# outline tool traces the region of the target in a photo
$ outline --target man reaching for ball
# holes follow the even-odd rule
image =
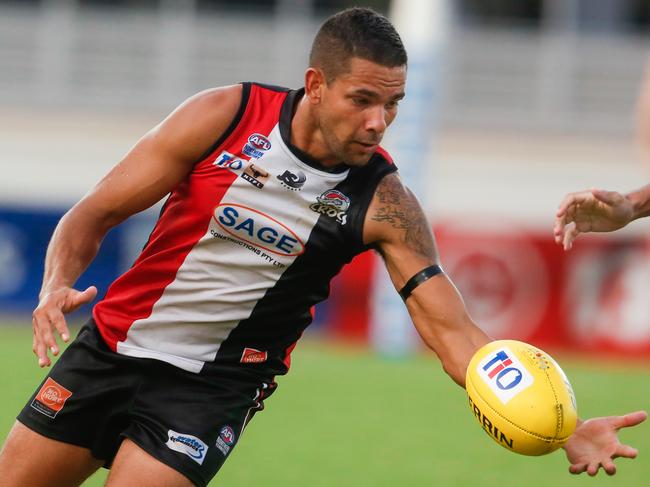
[[[304,89],[294,90],[250,83],[209,90],[192,97],[137,143],[127,156],[88,194],[61,219],[48,249],[43,286],[34,316],[34,351],[42,367],[51,363],[48,353],[59,354],[55,334],[67,341],[70,333],[62,315],[95,298],[95,287],[76,292],[72,286],[94,257],[108,229],[170,194],[148,242],[133,266],[112,284],[104,298],[93,308],[93,317],[62,356],[20,414],[0,456],[0,477],[4,486],[77,486],[102,465],[112,468],[106,485],[171,486],[206,485],[226,460],[252,416],[276,387],[274,376],[288,372],[290,351],[311,319],[310,308],[327,297],[330,281],[354,255],[374,247],[381,255],[424,343],[436,352],[450,377],[462,386],[471,356],[490,339],[472,322],[457,291],[441,268],[430,226],[413,194],[402,184],[390,157],[379,145],[404,95],[407,57],[399,36],[388,20],[368,9],[350,9],[327,19],[314,40]],[[613,474],[615,456],[635,457],[636,451],[617,442],[617,429],[641,422],[641,412],[626,416],[594,419],[581,423],[565,447],[574,471],[595,474],[600,467]]]

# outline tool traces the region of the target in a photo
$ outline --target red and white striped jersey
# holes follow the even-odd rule
[[[365,167],[350,167],[336,173],[324,171],[290,143],[293,108],[305,92],[244,82],[241,107],[229,128],[168,198],[147,243],[134,265],[111,285],[104,299],[95,306],[92,314],[108,346],[120,354],[161,360],[193,372],[222,367],[248,368],[267,375],[285,374],[289,368],[289,353],[306,326],[311,322],[311,307],[328,296],[330,280],[357,254],[367,249],[362,240],[364,217],[379,180],[396,169],[386,152],[379,148]]]

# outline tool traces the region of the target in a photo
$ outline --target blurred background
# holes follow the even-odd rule
[[[394,18],[410,53],[408,96],[386,143],[403,173],[424,204],[436,230],[444,264],[459,286],[475,319],[494,334],[579,349],[633,352],[650,357],[650,301],[645,296],[645,283],[650,282],[650,261],[646,244],[647,222],[637,221],[625,231],[603,237],[586,236],[566,255],[551,242],[554,212],[564,193],[597,186],[628,192],[650,180],[650,168],[637,137],[638,102],[649,47],[650,0],[455,0],[404,1],[374,0],[365,3]],[[0,310],[26,317],[36,302],[46,244],[59,217],[117,162],[137,139],[183,100],[201,89],[248,80],[300,87],[311,41],[320,22],[328,15],[353,3],[343,0],[0,0],[0,220]],[[332,299],[319,311],[317,328],[339,337],[373,341],[373,316],[408,322],[390,299],[377,285],[375,255],[363,256],[337,281]],[[98,259],[79,284],[96,283],[102,295],[110,281],[129,265],[145,241],[156,214],[155,209],[111,232]],[[410,324],[393,331],[377,332],[385,350],[409,351],[418,340],[392,345]]]
[[[577,353],[590,359],[586,370],[635,358],[631,375],[649,385],[650,341],[650,266],[649,223],[641,220],[614,234],[581,236],[568,254],[552,243],[554,213],[564,194],[594,186],[626,192],[650,182],[649,141],[639,134],[650,115],[641,111],[639,101],[650,50],[650,0],[321,0],[0,0],[0,314],[2,322],[30,330],[30,314],[37,302],[46,245],[60,216],[106,173],[143,134],[191,94],[210,87],[250,80],[300,88],[312,39],[322,20],[336,11],[359,3],[391,16],[404,39],[410,58],[407,97],[386,143],[408,183],[416,190],[431,219],[445,268],[460,289],[474,319],[493,336],[526,340],[555,351]],[[331,299],[319,307],[311,336],[375,349],[384,357],[409,357],[421,347],[386,280],[376,255],[360,255],[335,281]],[[155,207],[110,232],[98,257],[78,285],[96,284],[102,296],[112,280],[130,265],[146,239],[158,213]],[[634,387],[621,393],[637,399],[635,407],[647,407],[648,399]],[[25,334],[21,359],[30,360],[29,337]],[[89,306],[72,319],[79,322],[89,315]],[[10,327],[2,327],[0,336],[8,337]]]

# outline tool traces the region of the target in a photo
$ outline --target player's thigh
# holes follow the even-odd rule
[[[207,485],[223,465],[240,439],[246,423],[256,411],[262,408],[263,398],[268,396],[275,385],[233,376],[210,376],[192,373],[164,363],[151,361],[146,368],[146,380],[142,383],[131,409],[132,423],[121,434],[154,458],[180,473],[195,485],[203,487]],[[265,397],[263,391],[269,392]]]
[[[194,485],[189,479],[174,469],[158,460],[146,452],[129,439],[125,439],[122,443],[114,460],[106,485],[108,487],[124,487],[137,485],[139,487],[190,487]]]
[[[19,422],[16,422],[9,434],[0,455],[0,478],[3,487],[40,487],[55,487],[78,486],[102,465],[103,461],[95,459],[88,449],[54,440],[35,432]]]

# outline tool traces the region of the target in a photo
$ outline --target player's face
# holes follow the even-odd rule
[[[340,75],[328,84],[323,86],[319,108],[319,123],[323,139],[333,157],[350,165],[357,166],[365,165],[376,150],[387,128],[397,116],[398,103],[404,96],[406,76],[406,66],[392,67],[383,66],[364,59],[351,58],[349,71]]]

